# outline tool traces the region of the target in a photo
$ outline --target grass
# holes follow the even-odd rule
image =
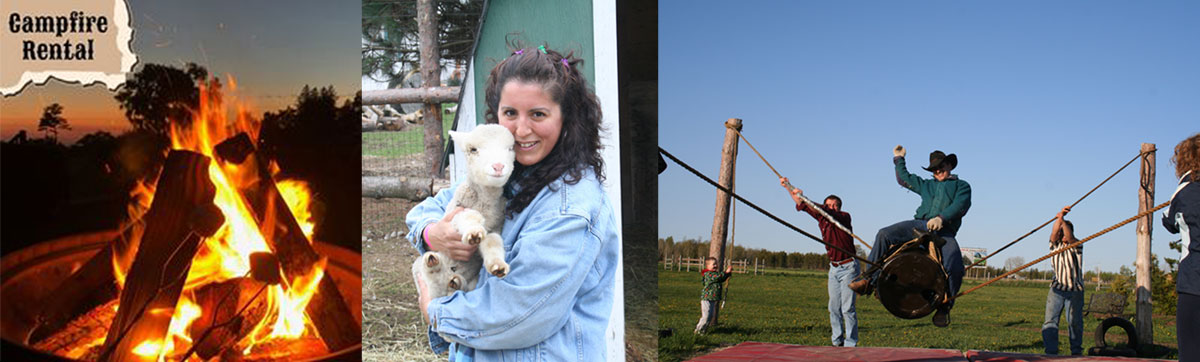
[[[720,323],[707,334],[698,336],[691,333],[699,317],[700,275],[696,272],[660,271],[658,275],[659,290],[659,327],[673,329],[673,335],[659,340],[659,358],[663,361],[677,361],[708,353],[718,348],[748,341],[821,346],[830,345],[830,328],[827,307],[827,277],[824,271],[769,272],[765,275],[733,275],[725,306],[720,313]],[[929,317],[912,320],[899,319],[888,313],[875,297],[860,297],[856,303],[859,326],[859,347],[905,347],[1040,353],[1045,350],[1040,335],[1049,283],[1026,282],[998,282],[965,296],[955,304],[950,328],[937,328],[932,325]],[[1177,358],[1174,316],[1155,315],[1154,339],[1164,357]],[[1094,316],[1084,316],[1083,349],[1094,346],[1094,332],[1101,320]],[[1065,316],[1060,321],[1060,353],[1069,352]],[[1116,340],[1124,340],[1124,333],[1112,328],[1107,334],[1110,345]],[[980,284],[981,280],[965,280],[961,290]],[[1131,317],[1133,310],[1131,306],[1126,310]],[[1088,289],[1084,300],[1093,292]]]
[[[362,155],[386,157],[399,157],[424,152],[424,131],[421,127],[410,131],[386,131],[362,132]],[[443,112],[443,141],[448,139],[448,132],[453,123],[455,113],[449,113]],[[443,104],[443,111],[452,104]]]

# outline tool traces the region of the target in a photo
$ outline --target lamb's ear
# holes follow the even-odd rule
[[[457,142],[465,142],[465,133],[451,130],[448,133],[449,137],[453,140]]]

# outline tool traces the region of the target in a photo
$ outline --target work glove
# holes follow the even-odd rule
[[[927,220],[927,229],[931,231],[937,231],[942,228],[943,220],[940,216]]]
[[[893,151],[894,156],[899,157],[905,157],[906,153],[906,151],[903,147],[902,145],[897,145]]]

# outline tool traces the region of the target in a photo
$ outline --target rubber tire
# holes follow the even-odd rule
[[[1105,339],[1105,335],[1107,330],[1115,326],[1122,328],[1126,333],[1128,340],[1128,348],[1134,350],[1138,350],[1138,343],[1137,334],[1133,324],[1125,318],[1117,317],[1111,317],[1102,321],[1097,327],[1095,335],[1095,346],[1101,349],[1108,348]]]

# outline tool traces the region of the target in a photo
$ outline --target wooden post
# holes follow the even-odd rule
[[[422,79],[422,86],[426,88],[440,87],[440,65],[435,0],[417,0],[417,13],[419,40],[420,68]],[[441,161],[443,143],[440,103],[428,102],[424,104],[424,143],[426,159],[431,169],[431,174],[438,178],[443,177]]]
[[[1152,215],[1146,215],[1145,217],[1138,219],[1136,231],[1137,237],[1137,254],[1136,265],[1137,269],[1136,284],[1136,328],[1140,345],[1149,346],[1153,344],[1151,281],[1150,271],[1151,251]],[[1155,171],[1155,157],[1156,145],[1151,143],[1143,143],[1141,146],[1142,158],[1138,199],[1138,213],[1144,212],[1154,207]]]
[[[718,189],[708,256],[717,258],[715,265],[719,268],[724,265],[725,257],[725,242],[728,230],[731,195]],[[742,119],[730,118],[725,122],[726,132],[722,149],[722,159],[718,181],[725,188],[732,189],[738,144],[738,133],[742,128]],[[718,320],[718,315],[712,315],[712,323],[715,324]]]

